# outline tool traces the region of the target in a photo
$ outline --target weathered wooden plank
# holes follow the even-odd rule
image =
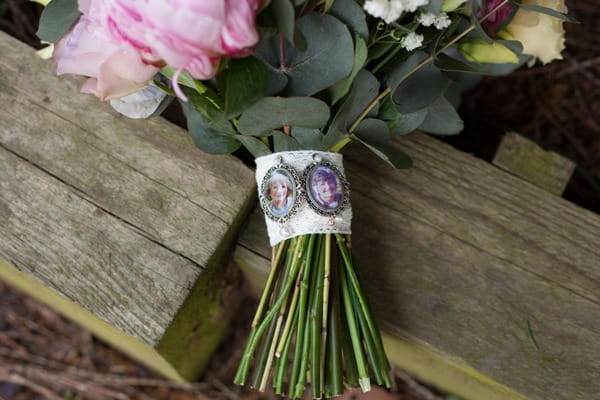
[[[52,64],[38,59],[32,49],[0,32],[0,158],[2,164],[0,202],[0,258],[6,261],[0,268],[5,279],[39,297],[55,299],[50,293],[35,293],[46,286],[99,319],[89,327],[112,338],[113,343],[137,341],[152,351],[146,355],[133,353],[134,357],[155,359],[154,366],[175,379],[195,378],[214,349],[230,315],[226,308],[227,299],[223,299],[222,265],[241,223],[256,198],[252,172],[233,157],[210,156],[198,151],[185,131],[161,119],[138,121],[122,118],[108,106],[89,96],[79,94],[79,81],[73,78],[55,76]],[[124,336],[104,334],[107,325],[117,327]],[[27,275],[43,285],[37,286],[23,280]]]
[[[546,150],[534,142],[514,132],[510,132],[505,134],[497,151],[494,157],[493,163],[503,169],[556,195],[562,195],[575,168],[574,162],[554,152]]]
[[[414,168],[403,171],[394,170],[360,149],[350,148],[345,155],[345,166],[352,189],[351,197],[354,210],[353,247],[363,271],[362,277],[384,331],[400,340],[390,350],[396,363],[468,399],[512,398],[581,400],[595,398],[598,388],[596,377],[600,375],[600,245],[600,218],[527,182],[421,134],[413,134],[399,140],[399,146],[414,159]],[[243,264],[265,272],[270,251],[265,238],[263,217],[255,213],[240,240],[237,257]],[[412,343],[411,351],[398,352],[399,343]],[[445,381],[440,382],[441,371],[455,371]],[[528,323],[539,349],[534,348],[528,333]],[[428,362],[437,368],[423,368]]]

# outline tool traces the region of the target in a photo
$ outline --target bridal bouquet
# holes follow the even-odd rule
[[[120,113],[139,119],[160,113],[171,100],[178,99],[187,119],[188,129],[197,146],[209,153],[228,154],[243,146],[256,157],[258,193],[273,248],[271,269],[234,382],[241,385],[249,384],[262,390],[271,384],[277,393],[300,399],[309,387],[313,398],[341,395],[345,387],[359,387],[368,392],[372,382],[391,387],[390,366],[351,252],[351,205],[340,151],[351,141],[360,144],[396,168],[410,168],[410,158],[388,142],[394,137],[418,130],[440,135],[458,134],[464,126],[456,110],[462,93],[485,74],[506,74],[528,62],[557,60],[564,45],[563,21],[569,21],[563,0],[97,0],[52,0],[43,12],[38,35],[53,44],[58,72],[88,76],[81,90],[109,101]]]

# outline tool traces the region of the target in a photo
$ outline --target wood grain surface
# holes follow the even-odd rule
[[[237,231],[256,198],[252,171],[233,157],[206,155],[194,146],[187,132],[159,118],[143,121],[126,119],[92,96],[79,94],[80,79],[55,76],[53,63],[43,61],[27,46],[0,32],[0,160],[2,180],[0,184],[0,257],[14,268],[23,271],[113,326],[160,351],[164,357],[178,364],[192,363],[188,345],[195,347],[199,342],[197,331],[200,326],[207,331],[202,337],[216,341],[225,324],[216,323],[212,332],[202,324],[203,319],[222,321],[219,277]],[[207,360],[212,344],[206,344],[198,360]],[[198,364],[183,369],[198,371]]]

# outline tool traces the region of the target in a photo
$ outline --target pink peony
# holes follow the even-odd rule
[[[82,92],[94,94],[102,100],[121,97],[137,91],[145,87],[159,69],[149,65],[141,58],[139,50],[111,34],[107,28],[108,2],[103,0],[79,0],[79,8],[82,14],[79,20],[66,36],[56,43],[53,55],[57,61],[57,74],[69,73],[82,75],[90,77],[82,87]]]
[[[161,60],[178,70],[173,78],[175,90],[180,97],[185,98],[177,84],[177,78],[182,71],[186,71],[196,79],[210,79],[216,74],[218,62],[222,56],[237,57],[248,55],[259,39],[255,26],[255,17],[261,0],[113,0],[108,19],[108,23],[114,35],[126,41],[141,51],[147,61],[154,62]]]
[[[489,16],[486,20],[481,23],[482,27],[487,34],[492,37],[496,36],[499,27],[509,19],[514,9],[508,2],[502,6],[495,12]],[[478,12],[478,18],[482,18],[485,16],[501,4],[504,0],[486,0],[486,6]]]

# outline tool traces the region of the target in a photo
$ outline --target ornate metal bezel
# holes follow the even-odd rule
[[[298,210],[305,192],[302,187],[300,177],[294,168],[282,162],[278,162],[266,172],[261,182],[258,195],[260,204],[263,211],[268,218],[278,223],[283,224],[287,222]],[[292,182],[293,194],[292,204],[286,213],[282,215],[277,215],[272,212],[269,199],[265,196],[271,176],[278,170],[282,170]]]
[[[320,161],[316,161],[307,166],[303,173],[302,179],[305,187],[305,195],[309,206],[317,213],[323,216],[334,217],[340,214],[349,204],[349,184],[342,173],[340,171],[334,164],[325,160]],[[341,187],[341,199],[338,203],[338,206],[332,209],[326,208],[320,205],[318,200],[314,198],[314,196],[310,181],[314,170],[319,167],[325,167],[331,170],[337,178]]]

